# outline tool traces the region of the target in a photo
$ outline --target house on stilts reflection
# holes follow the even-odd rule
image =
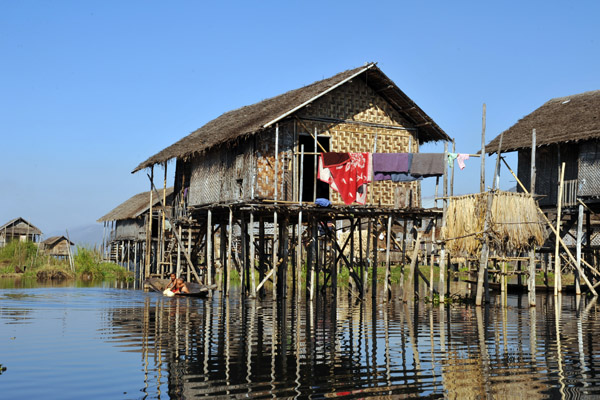
[[[350,189],[338,180],[335,191],[321,174],[318,159],[320,153],[364,154],[367,158],[374,153],[403,153],[418,154],[421,143],[436,141],[450,141],[448,135],[374,64],[370,63],[258,103],[227,112],[139,164],[133,172],[148,169],[154,180],[154,165],[163,166],[166,178],[167,162],[176,159],[172,209],[167,211],[172,230],[161,234],[165,242],[158,245],[159,262],[145,258],[145,276],[168,273],[165,248],[176,246],[181,255],[174,271],[209,284],[220,281],[228,294],[231,269],[236,268],[241,275],[243,292],[253,296],[258,291],[264,292],[266,282],[273,288],[273,296],[286,296],[288,281],[297,289],[302,265],[307,265],[307,293],[313,297],[320,282],[335,289],[337,272],[342,266],[350,271],[352,290],[363,296],[367,289],[367,267],[377,266],[385,258],[377,252],[387,245],[388,272],[390,247],[403,247],[389,235],[406,221],[419,223],[424,219],[437,219],[441,210],[422,210],[420,184],[417,179],[371,181],[371,176]],[[343,229],[347,231],[345,243],[341,243],[338,233]],[[187,232],[198,232],[191,241],[182,237]],[[348,194],[362,198],[359,202],[348,201]],[[162,208],[149,210],[159,219]],[[315,278],[323,273],[322,281]],[[381,234],[384,240],[376,241]]]

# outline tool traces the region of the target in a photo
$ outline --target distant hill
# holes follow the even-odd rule
[[[86,247],[92,247],[101,245],[103,234],[103,225],[95,223],[93,224],[84,225],[68,229],[70,240],[77,245],[80,245]],[[66,230],[54,231],[44,235],[44,239],[48,237],[66,235]]]

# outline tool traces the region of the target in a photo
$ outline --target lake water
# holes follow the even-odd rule
[[[284,302],[244,299],[235,291],[226,299],[218,291],[212,299],[168,298],[156,293],[110,284],[80,286],[70,283],[57,287],[22,286],[5,280],[0,283],[0,365],[7,369],[0,373],[0,399],[80,399],[279,398],[411,398],[600,398],[600,317],[595,300],[565,296],[538,296],[538,306],[530,310],[525,297],[508,296],[508,307],[491,306],[479,308],[468,305],[432,306],[422,303],[408,305],[396,300],[354,302],[341,289],[336,308],[321,298],[312,303],[303,301],[296,305],[292,296]]]

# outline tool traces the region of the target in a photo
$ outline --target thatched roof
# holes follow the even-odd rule
[[[586,140],[600,138],[600,90],[596,90],[568,96],[551,99],[539,108],[521,119],[504,133],[501,152],[514,151],[531,147],[532,130],[536,128],[536,145],[540,146],[560,143],[584,141]],[[498,149],[499,135],[486,146],[486,153],[495,153]]]
[[[55,245],[59,242],[65,240],[63,241],[68,241],[71,246],[75,245],[74,243],[70,241],[63,235],[64,236],[53,236],[48,238],[41,242],[44,246],[49,247],[51,247]]]
[[[277,122],[285,118],[339,86],[355,78],[362,79],[385,99],[405,118],[418,127],[417,137],[421,143],[431,141],[450,140],[447,134],[419,107],[390,80],[373,62],[364,66],[342,72],[334,76],[266,100],[225,113],[168,147],[141,163],[134,169],[133,173],[156,164],[163,163],[174,158],[185,158],[195,154],[199,154],[221,144],[246,136],[252,135],[271,126]]]
[[[41,230],[23,218],[22,217],[18,217],[6,223],[0,227],[0,231],[5,230],[10,231],[15,234],[29,234],[40,235],[42,234]]]
[[[150,191],[146,191],[135,195],[118,206],[104,216],[97,220],[97,222],[114,221],[136,218],[148,210],[150,201]],[[163,197],[163,189],[157,190],[159,194],[160,198],[157,198],[155,191],[153,195],[153,207],[159,204]],[[169,198],[173,193],[173,187],[166,188],[167,204],[169,203]]]

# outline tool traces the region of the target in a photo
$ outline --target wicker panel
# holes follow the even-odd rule
[[[578,194],[581,196],[600,196],[600,143],[596,141],[594,142],[588,142],[580,145],[579,164],[579,172],[578,176],[579,182],[579,187]]]
[[[341,87],[314,103],[303,115],[358,121],[372,123],[411,127],[389,104],[362,81],[356,80]],[[411,131],[368,126],[346,123],[330,124],[311,122],[310,129],[316,126],[320,135],[330,135],[330,151],[345,152],[372,152],[377,135],[377,152],[418,152],[418,144]],[[408,206],[406,199],[406,193],[412,193],[412,201],[407,201],[414,206],[420,206],[420,186],[419,182],[403,183],[396,183],[389,181],[381,181],[370,184],[368,202],[373,204],[393,206],[397,187],[401,187],[403,199],[400,206]],[[330,189],[330,199],[335,203],[343,202],[338,194]]]

